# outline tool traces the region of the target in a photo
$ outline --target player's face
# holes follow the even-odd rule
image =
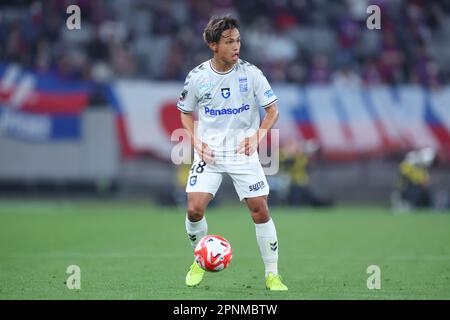
[[[223,31],[221,37],[219,41],[213,49],[216,56],[221,60],[227,64],[233,64],[237,62],[239,58],[240,44],[241,46],[240,39],[240,34],[238,29],[230,29]]]

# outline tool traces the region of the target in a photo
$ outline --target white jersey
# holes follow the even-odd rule
[[[274,103],[277,99],[263,73],[255,66],[243,60],[239,59],[233,68],[229,72],[222,73],[213,69],[211,60],[204,62],[192,70],[187,76],[182,93],[177,104],[178,109],[185,113],[192,113],[197,107],[199,122],[195,132],[196,136],[206,143],[214,150],[216,157],[228,158],[233,155],[239,143],[245,138],[256,132],[260,125],[260,108],[265,108]]]

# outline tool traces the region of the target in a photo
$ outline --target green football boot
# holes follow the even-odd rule
[[[289,289],[288,288],[284,283],[283,285],[282,279],[280,275],[276,275],[271,272],[270,272],[268,276],[266,278],[266,287],[268,290],[275,291],[286,291]]]
[[[193,287],[199,285],[203,278],[205,271],[194,261],[195,262],[191,265],[189,270],[186,276],[186,285],[190,287]]]

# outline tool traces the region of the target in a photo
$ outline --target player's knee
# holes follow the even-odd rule
[[[269,211],[267,205],[263,204],[259,205],[258,205],[251,208],[251,212],[252,218],[255,223],[264,223],[270,220],[270,216]]]
[[[188,218],[191,222],[195,222],[200,220],[203,218],[205,210],[205,208],[198,204],[194,203],[192,204],[188,204],[187,212],[188,216]]]

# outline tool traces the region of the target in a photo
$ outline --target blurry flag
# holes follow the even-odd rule
[[[66,139],[78,139],[81,135],[81,115],[89,101],[89,84],[62,80],[51,74],[39,74],[24,70],[16,64],[0,64],[0,134],[11,136],[29,141],[44,141]]]
[[[338,88],[331,86],[307,86],[300,90],[299,104],[283,105],[283,97],[279,96],[280,108],[288,107],[291,115],[295,120],[298,129],[299,139],[312,140],[319,142],[324,156],[329,159],[351,160],[362,156],[367,157],[385,154],[391,152],[430,147],[438,151],[450,160],[450,87],[445,87],[439,90],[431,91],[421,87],[404,85],[395,88],[387,86],[355,89],[347,88]]]
[[[369,88],[345,88],[328,85],[319,86],[274,85],[273,89],[279,99],[279,119],[275,127],[280,129],[281,144],[286,139],[311,140],[320,145],[322,154],[329,160],[351,160],[362,156],[366,157],[426,147],[430,147],[450,157],[450,87],[445,87],[438,91],[429,91],[419,86],[400,86],[396,88],[385,86]],[[128,157],[145,152],[169,160],[173,144],[170,140],[170,135],[174,129],[181,127],[176,103],[183,84],[162,82],[130,81],[123,80],[112,84],[109,89],[109,97],[117,116],[117,125],[122,145],[123,155]],[[261,111],[262,118],[265,112]]]
[[[149,154],[165,160],[170,159],[173,144],[170,139],[172,132],[176,129],[182,127],[179,112],[176,106],[177,101],[183,86],[183,84],[163,82],[137,81],[129,81],[123,80],[111,84],[107,93],[110,103],[116,114],[116,119],[118,134],[122,148],[122,154],[125,158],[129,158],[139,154]]]

